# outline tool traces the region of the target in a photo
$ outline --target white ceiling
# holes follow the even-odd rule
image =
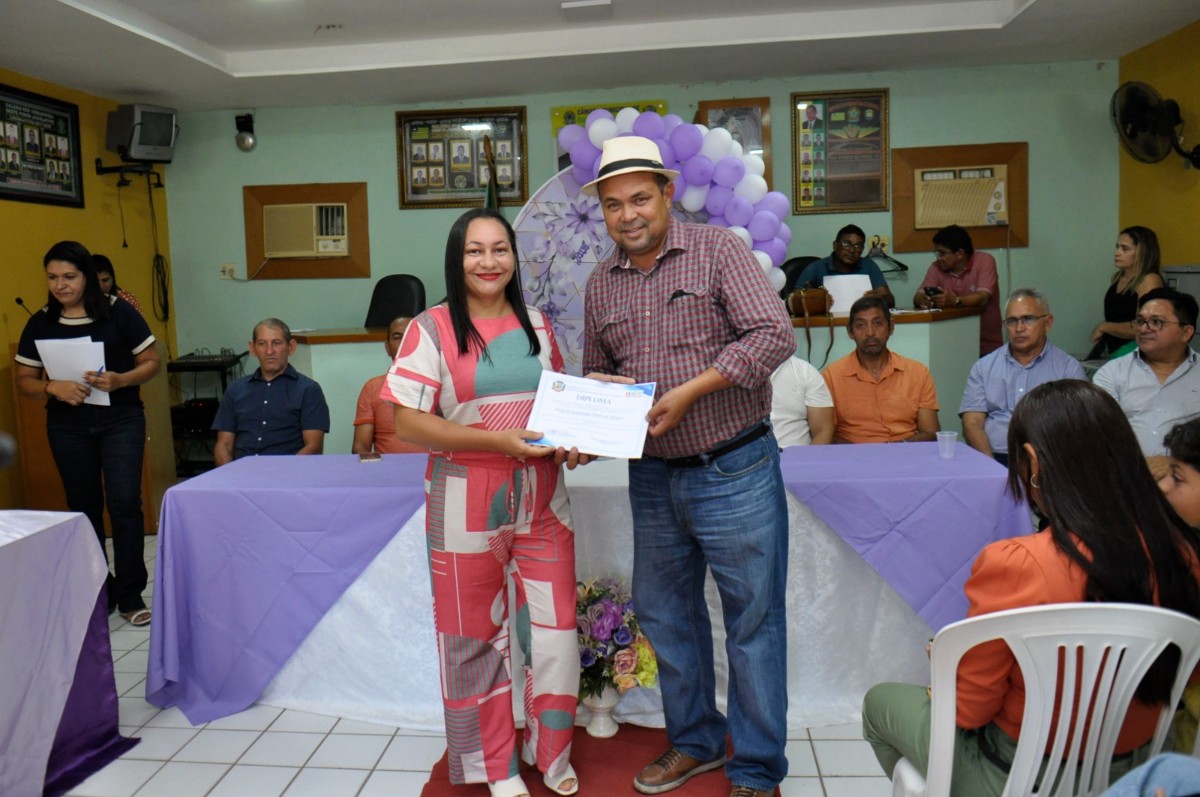
[[[150,102],[188,110],[248,109],[282,106],[406,104],[551,92],[917,68],[1115,59],[1200,18],[1197,0],[740,0],[615,0],[597,10],[606,18],[572,22],[554,0],[83,0],[0,0],[0,67],[122,102]]]

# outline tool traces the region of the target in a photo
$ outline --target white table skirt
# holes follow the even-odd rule
[[[262,694],[260,703],[386,724],[414,730],[444,730],[422,511],[418,510],[335,605],[328,612]],[[789,731],[857,720],[863,695],[872,684],[886,680],[921,682],[929,679],[924,644],[932,634],[930,629],[867,563],[804,505],[789,494],[788,639]],[[578,578],[606,576],[628,579],[632,571],[633,541],[624,462],[593,463],[568,475],[575,530]],[[655,727],[664,724],[657,690],[636,689],[626,694],[616,712],[617,718]],[[718,596],[710,578],[706,594],[713,618],[719,705],[724,709],[727,668]]]
[[[0,690],[0,795],[41,795],[53,746],[74,677],[88,627],[107,570],[90,523],[84,515],[75,513],[12,510],[0,512],[0,605],[7,609],[0,614],[0,659],[3,663],[3,686]]]

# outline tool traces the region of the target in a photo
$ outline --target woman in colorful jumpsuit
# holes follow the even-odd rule
[[[529,444],[541,435],[525,429],[542,370],[562,371],[563,363],[547,318],[523,302],[514,231],[496,211],[477,208],[462,215],[449,232],[445,260],[446,301],[418,315],[410,324],[382,391],[383,398],[396,404],[396,436],[431,450],[427,471],[427,538],[444,703],[450,779],[455,784],[487,782],[493,797],[523,797],[529,793],[519,773],[519,757],[542,772],[545,785],[557,794],[575,794],[579,784],[569,761],[578,691],[579,667],[575,620],[574,536],[559,462],[586,460],[577,454]],[[522,635],[526,727],[519,747],[511,704],[510,627]],[[516,586],[517,609],[508,612],[507,574],[511,572]]]

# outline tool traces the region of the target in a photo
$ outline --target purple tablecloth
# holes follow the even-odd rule
[[[0,705],[0,795],[55,795],[64,793],[138,743],[118,735],[118,702],[107,621],[104,558],[87,517],[74,512],[0,511],[0,606],[12,607],[0,617],[0,661],[4,661]]]
[[[245,458],[201,475],[166,491],[160,522],[146,699],[157,706],[178,705],[191,722],[198,724],[248,708],[324,614],[423,502],[424,455],[387,455],[381,461],[362,463],[356,455]]]
[[[1029,510],[1015,503],[1005,492],[1006,468],[960,442],[953,459],[939,459],[936,442],[905,445],[869,444],[787,448],[782,455],[782,467],[785,486],[852,546],[935,631],[966,616],[967,603],[962,589],[977,553],[989,542],[1032,532]]]

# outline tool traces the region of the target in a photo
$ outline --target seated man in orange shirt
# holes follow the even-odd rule
[[[374,452],[385,453],[427,453],[426,449],[401,441],[394,434],[394,404],[383,400],[380,396],[386,377],[385,373],[369,379],[364,385],[358,398],[354,423],[355,429],[351,453],[360,454]],[[394,319],[389,325],[385,345],[390,363],[394,359],[411,318],[401,316]]]
[[[822,372],[835,404],[835,443],[877,443],[933,441],[939,429],[937,397],[932,377],[926,365],[891,352],[886,345],[895,327],[883,299],[866,295],[852,304],[847,328],[857,350],[830,365]]]

